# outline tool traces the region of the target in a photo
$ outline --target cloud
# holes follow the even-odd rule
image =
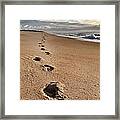
[[[98,25],[100,25],[100,21],[98,20],[80,20],[80,23],[85,24]]]

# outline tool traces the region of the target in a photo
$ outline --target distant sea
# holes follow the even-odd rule
[[[94,41],[100,41],[100,25],[83,24],[79,22],[63,21],[48,21],[32,20],[21,20],[20,23],[20,30],[28,30],[41,31],[45,31],[49,33],[55,34],[61,36],[67,37],[78,38],[83,38],[83,40]]]

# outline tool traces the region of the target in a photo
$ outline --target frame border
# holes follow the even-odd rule
[[[119,56],[120,47],[119,49],[120,30],[119,32],[120,24],[120,15],[119,17],[120,11],[120,1],[118,0],[97,0],[99,1],[91,0],[76,0],[78,1],[70,0],[64,0],[66,1],[60,0],[55,0],[49,1],[51,0],[44,1],[38,0],[40,1],[2,1],[1,4],[0,8],[1,10],[1,17],[0,21],[1,25],[1,30],[0,34],[1,38],[0,45],[1,46],[0,53],[0,74],[0,87],[1,85],[0,94],[0,119],[112,119],[119,120],[120,118],[120,109],[119,100],[120,102],[119,93],[119,66],[119,61],[120,55]],[[5,5],[79,5],[77,4],[82,5],[115,5],[115,115],[5,115]]]

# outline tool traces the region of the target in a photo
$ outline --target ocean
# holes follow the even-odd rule
[[[65,21],[48,21],[32,20],[21,20],[20,23],[20,30],[27,30],[31,31],[29,30],[40,31],[44,31],[49,33],[54,34],[61,36],[75,38],[82,38],[82,40],[92,41],[99,42],[100,42],[100,25],[85,24],[75,21],[77,22]]]

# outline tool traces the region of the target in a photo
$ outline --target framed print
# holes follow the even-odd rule
[[[119,119],[119,13],[120,5],[118,0],[102,1],[59,1],[55,0],[56,1],[2,1],[1,4],[1,100],[1,118],[4,119]]]

